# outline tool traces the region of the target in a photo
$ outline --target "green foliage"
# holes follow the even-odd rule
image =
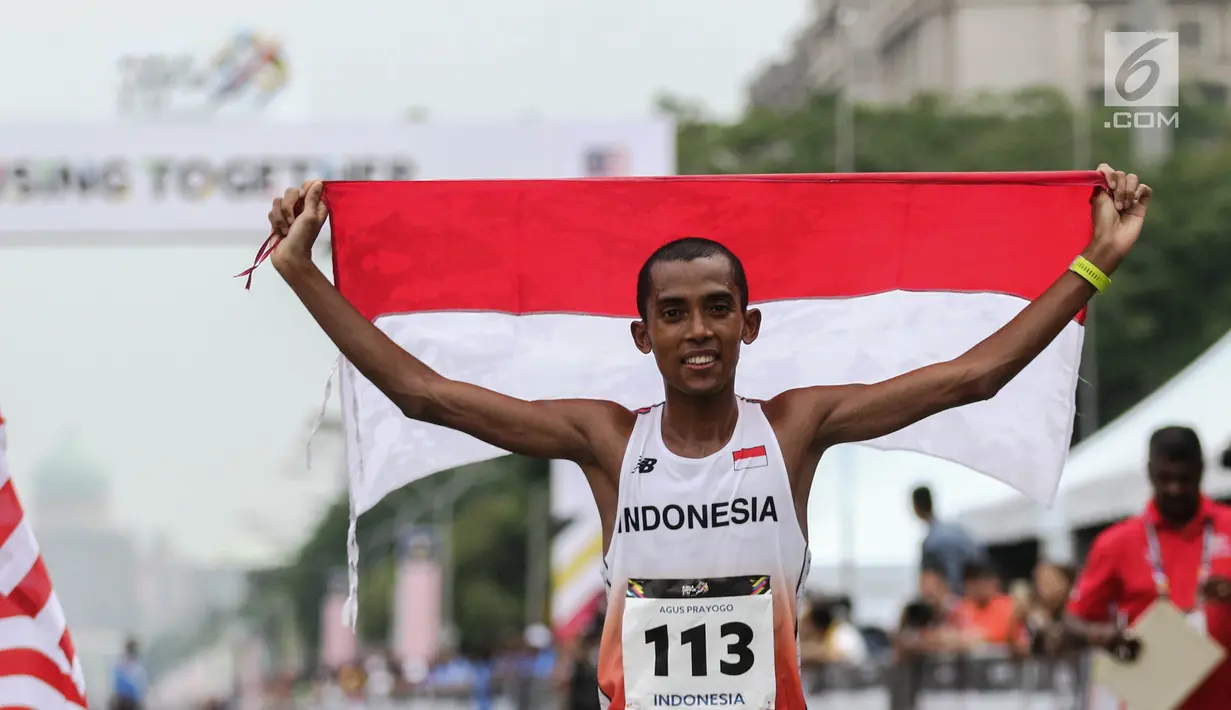
[[[1155,167],[1133,158],[1128,131],[1103,128],[1110,117],[1103,109],[1090,109],[1083,121],[1057,92],[1036,89],[959,104],[927,95],[899,107],[855,106],[856,167],[860,172],[1054,170],[1089,168],[1102,161],[1140,174],[1157,190],[1148,225],[1134,256],[1115,275],[1113,289],[1098,299],[1095,317],[1101,418],[1106,422],[1155,389],[1231,328],[1231,116],[1222,108],[1189,102],[1180,107],[1182,121],[1171,159]],[[490,644],[524,624],[528,495],[531,484],[545,480],[546,463],[510,457],[433,476],[393,493],[360,520],[358,531],[364,565],[360,609],[361,635],[370,642],[382,642],[389,625],[389,600],[393,582],[391,531],[416,506],[471,476],[482,482],[459,499],[453,526],[457,572],[454,601],[464,648]],[[682,174],[829,172],[835,167],[836,97],[820,94],[793,112],[752,110],[735,123],[711,122],[697,103],[664,95],[657,108],[677,121],[678,168]],[[328,512],[288,567],[269,573],[257,591],[281,593],[290,599],[307,651],[313,654],[318,645],[320,602],[329,573],[344,566],[348,506],[343,499]],[[1090,165],[1075,165],[1081,124],[1089,138]]]
[[[356,533],[360,546],[359,637],[372,646],[384,646],[391,623],[391,602],[395,576],[396,532],[402,524],[436,525],[452,534],[456,574],[453,602],[463,648],[496,643],[512,633],[520,633],[525,617],[528,503],[531,486],[546,484],[547,463],[512,456],[436,474],[392,493],[360,518]],[[345,569],[349,505],[344,498],[331,507],[288,567],[265,572],[261,582],[253,584],[258,596],[285,596],[290,602],[309,662],[313,662],[320,638],[320,607],[330,577]],[[451,527],[446,517],[450,499],[455,499]]]

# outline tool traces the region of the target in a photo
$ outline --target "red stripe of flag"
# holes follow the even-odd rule
[[[863,296],[897,290],[1003,293],[1034,300],[1063,273],[1091,236],[1089,196],[1102,177],[1093,171],[1027,174],[834,176],[800,175],[587,180],[335,182],[326,185],[325,197],[330,207],[336,282],[344,295],[368,318],[395,313],[472,310],[514,313],[575,313],[635,317],[635,277],[643,261],[660,245],[678,237],[697,236],[721,241],[744,260],[752,302]]]
[[[735,461],[758,457],[767,457],[766,446],[760,446],[742,449],[734,452],[733,457]]]
[[[52,592],[52,584],[41,555],[40,555],[24,578],[7,596],[9,609],[16,609],[21,611],[22,615],[33,617],[37,616],[44,608]]]
[[[58,644],[59,647],[71,664],[77,657],[75,649],[75,645],[72,640],[69,632],[66,626]]]
[[[87,703],[70,675],[64,673],[54,661],[38,651],[27,649],[0,650],[0,677],[18,677],[23,676],[36,678],[53,688],[70,702],[85,707]]]
[[[0,487],[0,547],[6,542],[23,520],[23,513],[11,478]]]

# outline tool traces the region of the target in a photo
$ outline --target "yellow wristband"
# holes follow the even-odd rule
[[[1110,284],[1111,280],[1104,272],[1084,257],[1079,256],[1071,263],[1070,270],[1087,280],[1096,290],[1099,293],[1103,293]]]

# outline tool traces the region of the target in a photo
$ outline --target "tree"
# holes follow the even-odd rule
[[[456,572],[453,599],[463,650],[493,644],[514,633],[519,633],[524,623],[527,558],[526,523],[530,488],[546,481],[548,462],[510,456],[436,474],[395,491],[358,519],[357,538],[361,550],[358,633],[361,640],[374,646],[386,645],[391,622],[397,531],[401,524],[438,524],[451,534]],[[349,505],[345,496],[331,507],[287,567],[266,572],[255,593],[263,597],[283,596],[289,600],[304,643],[309,667],[313,666],[320,639],[320,610],[330,577],[345,568]],[[424,510],[447,489],[460,490],[459,479],[472,479],[477,482],[456,500],[452,524]]]

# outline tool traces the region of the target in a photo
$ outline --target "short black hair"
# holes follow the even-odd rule
[[[730,262],[736,287],[739,291],[741,310],[746,310],[749,300],[747,278],[742,262],[730,249],[716,241],[698,237],[686,237],[671,241],[655,250],[644,263],[638,274],[636,297],[639,316],[644,322],[647,318],[647,307],[652,288],[652,268],[655,264],[669,262],[687,262],[714,256],[722,256]]]
[[[940,556],[933,553],[925,553],[922,558],[921,562],[920,571],[921,575],[927,573],[938,575],[948,583],[948,573],[944,563]]]
[[[912,502],[916,510],[920,512],[929,514],[933,512],[933,501],[932,494],[929,487],[925,486],[918,486],[912,492]]]
[[[833,602],[829,600],[819,600],[812,604],[809,613],[809,620],[814,628],[821,631],[827,631],[833,624],[836,620],[835,608]]]
[[[964,582],[993,578],[997,576],[995,569],[988,563],[978,560],[974,560],[966,563],[963,568],[962,578]]]
[[[1179,463],[1194,463],[1200,465],[1204,463],[1204,457],[1200,440],[1197,434],[1192,428],[1185,426],[1169,426],[1158,429],[1154,432],[1149,441],[1149,458]]]

